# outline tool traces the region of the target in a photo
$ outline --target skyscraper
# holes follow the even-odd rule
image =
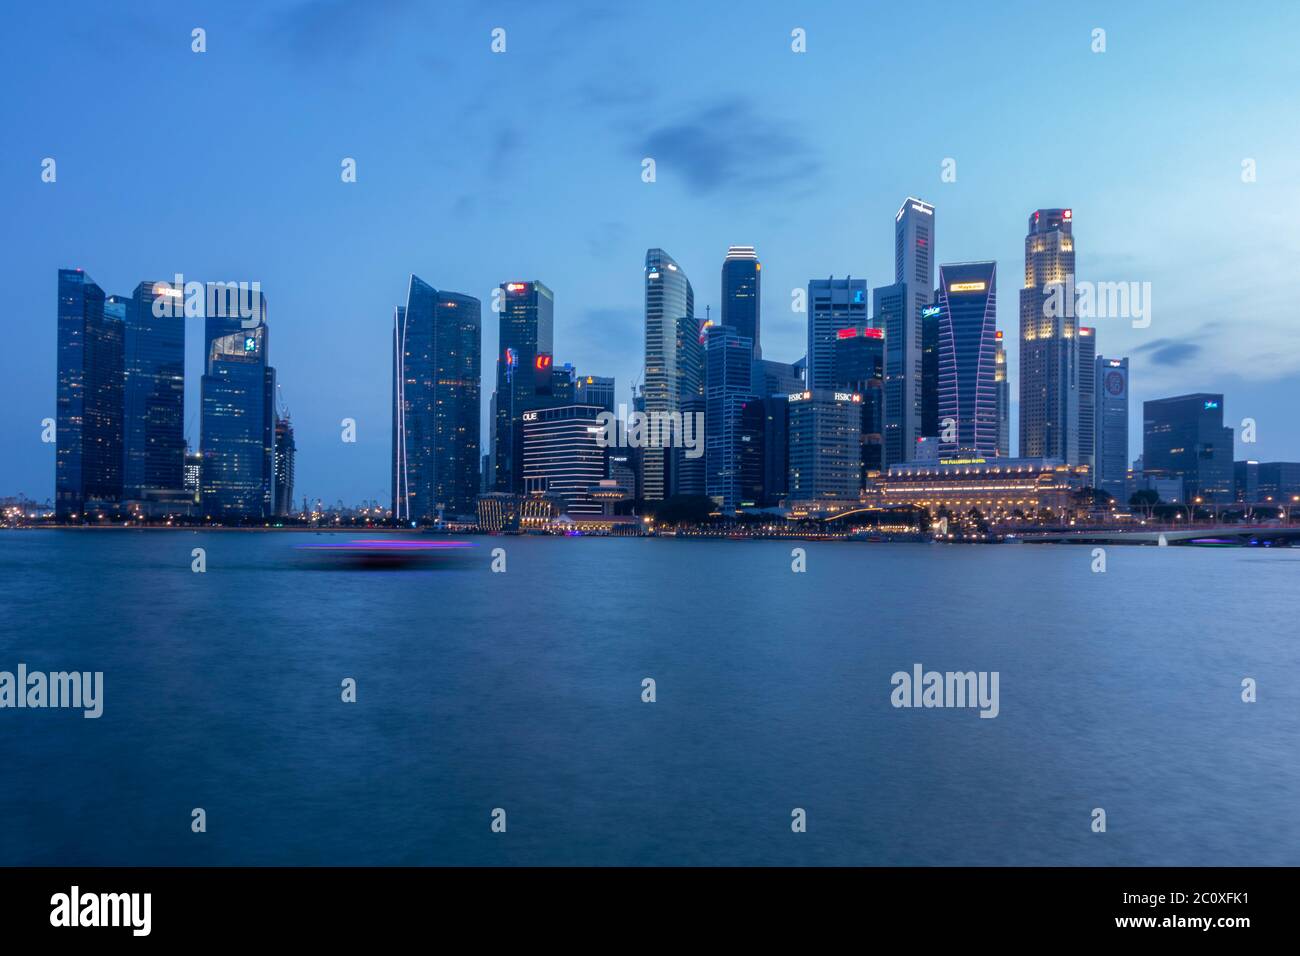
[[[1050,286],[1063,285],[1075,274],[1075,260],[1071,209],[1038,209],[1030,216],[1025,244],[1025,282],[1020,294],[1020,359],[1019,456],[1029,458],[1049,457],[1073,464],[1079,463],[1079,387],[1078,344],[1073,302],[1063,302],[1060,288],[1054,291]]]
[[[996,360],[996,262],[986,261],[942,265],[940,269],[939,292],[938,398],[939,450],[941,456],[969,454],[981,457],[996,457],[998,448]]]
[[[412,274],[409,281],[407,303],[395,309],[392,448],[392,492],[395,520],[418,523],[446,516],[474,514],[479,486],[480,449],[481,303],[477,298],[457,293],[440,291]]]
[[[997,400],[997,419],[998,425],[997,456],[1002,457],[1010,457],[1010,430],[1009,425],[1010,403],[1010,390],[1003,335],[1002,331],[998,330],[995,335],[996,346],[995,359],[995,380]]]
[[[494,441],[495,486],[499,492],[522,492],[522,469],[515,446],[520,434],[521,413],[547,404],[541,400],[550,392],[553,358],[554,296],[550,289],[539,281],[514,281],[501,284],[501,304],[496,375]]]
[[[695,316],[693,289],[686,275],[663,249],[652,248],[647,251],[645,265],[645,379],[643,392],[646,414],[670,415],[681,412],[682,376],[682,357],[679,353],[679,320]],[[642,450],[642,487],[644,500],[659,501],[671,495],[671,459],[665,448],[647,447]]]
[[[532,410],[522,413],[522,465],[525,492],[531,494],[551,494],[563,501],[564,512],[573,516],[597,516],[603,513],[603,506],[592,498],[591,491],[606,475],[607,449],[599,444],[599,416],[604,410],[600,405],[570,404]]]
[[[611,377],[604,377],[587,375],[577,377],[575,387],[574,403],[579,404],[596,405],[611,413],[615,412],[615,379]]]
[[[683,317],[677,321],[676,351],[679,386],[679,405],[683,422],[699,423],[706,414],[705,379],[705,342],[708,331],[715,326],[708,320],[701,321],[698,317]],[[706,491],[706,456],[689,457],[685,447],[671,447],[664,452],[668,463],[668,495],[704,495]],[[703,441],[703,434],[699,432],[699,440]]]
[[[286,409],[282,416],[277,410],[275,434],[274,479],[275,484],[273,513],[277,516],[287,516],[292,510],[296,452],[296,446],[291,419]]]
[[[841,330],[837,335],[834,368],[834,386],[836,390],[859,394],[862,398],[861,462],[864,475],[879,473],[883,468],[883,388],[885,353],[885,336],[881,329],[869,328]]]
[[[56,445],[56,515],[61,519],[82,517],[88,507],[121,501],[123,486],[123,422],[124,332],[122,319],[106,313],[104,291],[80,269],[59,269],[58,276],[57,342],[58,346]]]
[[[168,307],[175,291],[166,282],[140,282],[126,303],[124,331],[124,435],[123,496],[127,499],[141,499],[156,491],[174,492],[183,488],[184,450],[184,368],[185,318]]]
[[[1122,505],[1127,503],[1126,484],[1129,439],[1128,432],[1128,383],[1129,371],[1128,358],[1109,358],[1097,356],[1094,363],[1095,423],[1095,453],[1094,486],[1111,494],[1114,499]]]
[[[886,458],[888,463],[910,461],[914,458],[916,440],[922,437],[923,387],[924,310],[930,306],[934,285],[935,207],[921,200],[908,196],[895,216],[895,280],[893,285],[879,288],[874,291],[875,326],[885,331],[887,345],[885,395]]]
[[[867,280],[850,278],[836,279],[810,280],[808,287],[808,340],[806,385],[807,389],[828,389],[833,387],[835,346],[839,331],[849,328],[860,328],[868,325],[869,308]]]
[[[937,436],[939,432],[938,396],[939,380],[939,306],[933,304],[922,309],[922,403],[921,432],[922,436]],[[938,302],[939,290],[935,289],[932,302]]]
[[[1196,393],[1187,395],[1144,402],[1143,474],[1150,479],[1181,478],[1186,501],[1195,501],[1198,497],[1210,502],[1232,501],[1234,479],[1233,428],[1223,426],[1223,395],[1214,393]]]
[[[224,521],[268,517],[273,509],[274,462],[274,410],[275,370],[269,366],[269,334],[265,296],[258,292],[253,302],[252,327],[224,309],[205,315],[205,372],[201,381],[202,510],[205,516]]]
[[[742,492],[742,464],[745,429],[743,414],[746,403],[752,398],[753,347],[749,339],[740,335],[733,325],[708,326],[705,347],[705,493],[714,499],[725,515],[733,513],[741,501],[749,497]],[[761,418],[753,423],[761,426]]]
[[[761,359],[760,329],[761,309],[761,265],[753,246],[733,246],[729,247],[722,269],[721,325],[735,328],[739,337],[751,339],[754,359]]]
[[[1077,330],[1078,400],[1078,464],[1086,465],[1095,474],[1096,384],[1095,368],[1096,352],[1096,328],[1080,326]]]
[[[807,390],[788,397],[788,496],[791,501],[826,504],[856,502],[861,484],[861,396],[855,393],[828,390]]]

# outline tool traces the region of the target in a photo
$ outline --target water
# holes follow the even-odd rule
[[[105,713],[96,721],[69,710],[0,710],[0,864],[1142,864],[1146,865],[1300,864],[1300,587],[1300,551],[1109,548],[1107,574],[1091,574],[1091,548],[480,537],[471,569],[367,572],[308,569],[293,562],[293,546],[323,537],[283,533],[131,531],[31,531],[0,534],[0,670],[103,670]],[[1000,672],[1000,716],[981,720],[973,709],[893,709],[889,676],[920,662],[928,669]],[[489,573],[490,548],[507,548],[508,573]],[[807,548],[808,573],[791,573],[793,546]],[[1242,703],[1240,680],[1258,680],[1259,703]],[[191,573],[191,548],[207,549],[207,573]],[[340,702],[343,678],[357,679],[358,703]],[[1092,808],[1106,809],[1108,832],[1090,832]],[[207,833],[191,833],[192,808],[207,810]],[[794,807],[807,810],[807,833],[790,832]],[[640,701],[643,677],[657,681],[657,703]],[[491,811],[507,810],[507,833],[491,833]]]

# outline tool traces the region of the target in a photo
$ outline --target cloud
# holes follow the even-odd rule
[[[821,170],[821,161],[803,140],[789,129],[760,113],[748,99],[734,98],[703,107],[677,120],[653,128],[636,143],[637,156],[654,158],[659,182],[681,179],[689,190],[699,195],[725,193],[750,193],[793,185],[808,186]]]
[[[395,21],[413,6],[410,0],[311,0],[287,11],[278,18],[275,31],[277,39],[286,40],[288,48],[303,60],[320,61],[322,65],[334,65],[339,61],[353,58],[377,38],[389,33]]]
[[[1202,346],[1193,342],[1162,338],[1138,347],[1135,351],[1139,353],[1145,353],[1152,364],[1172,367],[1184,365],[1198,357],[1202,351]]]

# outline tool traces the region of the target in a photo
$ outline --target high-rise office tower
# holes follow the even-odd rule
[[[1128,424],[1129,415],[1128,388],[1129,367],[1128,358],[1111,358],[1097,356],[1094,363],[1095,422],[1094,426],[1095,452],[1094,486],[1111,494],[1120,505],[1127,504],[1128,497],[1125,493],[1129,443]]]
[[[554,306],[554,296],[550,289],[539,281],[510,281],[502,284],[498,350],[496,362],[496,404],[494,420],[494,443],[495,485],[497,492],[522,492],[522,469],[516,450],[522,412],[543,406],[552,386]]]
[[[265,297],[258,291],[253,302],[252,324],[222,308],[222,314],[205,316],[205,372],[201,381],[202,511],[207,517],[227,521],[269,517],[273,508],[274,464],[274,412],[275,370],[269,366],[269,334]]]
[[[1039,209],[1030,216],[1025,244],[1025,281],[1020,293],[1020,367],[1019,446],[1020,458],[1055,458],[1074,465],[1079,462],[1078,346],[1074,302],[1063,302],[1062,288],[1076,268],[1071,209]]]
[[[671,415],[681,413],[682,377],[692,363],[690,354],[679,353],[679,344],[689,344],[691,336],[681,334],[681,320],[695,316],[693,289],[685,273],[663,249],[652,248],[647,251],[645,266],[645,377],[643,392],[646,414]],[[647,447],[642,450],[642,486],[644,499],[648,501],[664,500],[672,494],[671,474],[673,458],[665,448]],[[694,339],[698,350],[698,332]]]
[[[481,303],[476,297],[438,290],[412,274],[409,281],[407,303],[396,308],[393,347],[392,496],[395,520],[417,523],[445,516],[474,514],[479,486],[480,449]],[[504,384],[504,392],[510,396],[515,376]]]
[[[182,490],[185,448],[184,431],[184,368],[185,318],[169,307],[175,291],[165,282],[140,282],[126,303],[124,331],[125,376],[124,387],[124,461],[123,468],[124,498],[133,500],[145,497],[151,492]]]
[[[524,491],[531,494],[552,494],[562,499],[565,513],[574,516],[597,516],[603,513],[603,506],[591,496],[592,489],[606,476],[606,459],[609,451],[599,444],[599,416],[604,410],[600,405],[568,404],[530,410],[522,413],[522,460]]]
[[[689,421],[698,424],[706,414],[705,381],[705,342],[708,331],[715,326],[708,320],[701,321],[698,317],[683,317],[677,321],[676,353],[679,384],[679,404],[683,422]],[[706,491],[706,456],[689,457],[686,448],[680,444],[665,451],[668,464],[668,487],[670,495],[704,495]],[[703,441],[703,435],[697,430],[699,441]]]
[[[922,309],[922,403],[921,432],[923,436],[937,436],[939,432],[938,398],[939,378],[939,306],[933,304]],[[938,302],[939,292],[936,288],[931,302]]]
[[[997,400],[997,420],[998,424],[997,455],[1003,457],[1010,457],[1010,429],[1009,425],[1010,405],[1010,388],[1002,330],[998,330],[995,335],[996,346],[995,359],[995,380]]]
[[[197,504],[201,501],[202,454],[198,452],[192,452],[187,444],[185,455],[183,487],[188,496]]]
[[[275,484],[273,513],[277,516],[286,516],[292,511],[296,452],[296,447],[292,422],[287,410],[277,412],[275,428],[274,480]]]
[[[760,405],[763,419],[761,444],[762,448],[762,488],[758,503],[760,507],[775,507],[787,496],[789,471],[789,438],[788,434],[789,416],[789,394],[772,394],[759,399],[756,404]]]
[[[1234,462],[1233,455],[1233,428],[1223,426],[1223,394],[1197,393],[1176,397],[1144,402],[1143,468],[1148,479],[1181,478],[1186,501],[1195,501],[1198,497],[1208,502],[1231,501],[1233,497]]]
[[[791,501],[832,503],[857,501],[861,483],[861,396],[855,393],[816,389],[790,395],[788,401],[788,496]]]
[[[616,412],[615,393],[615,379],[611,377],[604,377],[587,375],[577,377],[575,385],[574,402],[578,404],[598,406],[612,413]]]
[[[742,462],[746,432],[743,413],[746,403],[754,397],[752,388],[753,348],[749,338],[740,335],[733,325],[708,326],[705,347],[705,493],[714,499],[725,515],[733,513],[742,501],[749,497],[742,492]]]
[[[56,470],[56,515],[61,519],[83,517],[88,507],[122,500],[124,343],[123,321],[105,311],[105,297],[101,288],[79,268],[58,270]]]
[[[907,197],[895,216],[895,280],[893,285],[874,290],[875,327],[885,330],[887,346],[885,393],[886,460],[889,464],[913,460],[917,440],[923,436],[924,334],[924,310],[931,306],[934,286],[935,207],[914,197]]]
[[[968,454],[980,457],[996,457],[998,444],[996,361],[996,262],[984,261],[941,265],[939,286],[939,381],[938,385],[939,453],[945,457]]]
[[[729,248],[722,267],[721,324],[735,328],[739,337],[751,339],[754,359],[761,359],[760,329],[761,309],[761,264],[753,246],[733,246]]]
[[[1086,465],[1095,477],[1095,439],[1096,394],[1095,385],[1096,328],[1080,326],[1077,330],[1078,400],[1078,464]]]
[[[804,387],[803,371],[797,363],[786,363],[764,359],[756,363],[754,387],[757,393],[762,396],[779,395],[784,396],[797,391],[802,391]]]
[[[867,475],[879,473],[883,468],[883,389],[885,354],[885,336],[883,330],[868,327],[841,330],[837,335],[834,366],[834,386],[836,390],[859,394],[862,398],[861,459],[864,479]]]
[[[808,287],[808,340],[806,389],[828,389],[833,387],[835,345],[839,331],[848,328],[860,328],[868,325],[869,308],[867,280],[848,277],[841,279],[810,280]]]

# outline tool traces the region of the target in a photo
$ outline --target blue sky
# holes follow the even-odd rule
[[[1026,218],[1035,207],[1071,206],[1081,280],[1152,282],[1152,326],[1099,320],[1099,352],[1133,357],[1133,453],[1140,451],[1141,399],[1195,391],[1224,391],[1229,424],[1256,419],[1259,443],[1237,447],[1238,457],[1300,460],[1300,353],[1296,309],[1300,288],[1300,61],[1293,55],[1300,5],[1148,2],[1062,6],[1028,3],[437,3],[319,0],[287,4],[150,2],[29,5],[6,14],[7,52],[0,66],[0,183],[7,347],[0,357],[0,493],[53,494],[53,446],[40,443],[40,420],[55,413],[56,269],[82,266],[109,292],[127,293],[144,278],[259,281],[270,305],[271,355],[298,431],[297,497],[388,500],[392,308],[403,298],[408,274],[485,300],[485,406],[497,343],[489,294],[501,280],[540,278],[556,292],[556,361],[616,378],[621,399],[642,367],[642,264],[646,247],[665,247],[692,277],[699,312],[718,305],[720,264],[729,243],[755,244],[764,264],[763,354],[790,362],[803,354],[804,316],[790,312],[790,290],[817,276],[853,274],[879,286],[893,280],[892,215],[909,193],[937,205],[937,261],[998,260],[999,326],[1007,332],[1014,394],[1018,382],[1015,341]],[[189,328],[188,435],[198,442],[199,322]],[[341,418],[358,420],[358,443],[340,442]],[[342,158],[357,159],[358,183],[340,182]],[[42,158],[57,159],[57,183],[41,183]],[[656,158],[658,182],[641,182],[642,157]],[[192,28],[207,30],[207,53],[190,52]],[[807,53],[790,51],[793,28],[807,30]],[[956,159],[957,182],[940,182],[941,162]],[[489,49],[494,27],[506,29],[506,53]],[[1256,160],[1257,182],[1241,182],[1244,158]],[[1091,52],[1095,27],[1106,29],[1106,53]]]

